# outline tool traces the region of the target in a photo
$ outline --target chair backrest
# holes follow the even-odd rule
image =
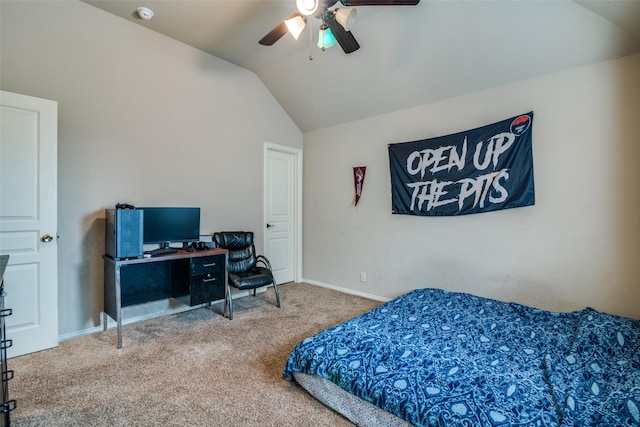
[[[213,238],[216,247],[228,250],[228,263],[227,268],[229,273],[239,273],[247,271],[251,269],[255,266],[257,261],[253,239],[253,232],[233,231],[232,232],[225,231],[214,233]]]

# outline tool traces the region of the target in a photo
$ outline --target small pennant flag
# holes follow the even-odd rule
[[[366,170],[366,166],[354,166],[353,169],[354,178],[355,194],[355,202],[354,206],[357,206],[362,193],[362,190],[365,177]]]

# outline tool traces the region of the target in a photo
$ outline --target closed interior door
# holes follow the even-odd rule
[[[6,336],[14,343],[7,351],[8,358],[53,347],[58,345],[57,232],[57,102],[1,91],[0,96],[1,109],[0,164],[0,253],[10,256],[4,279],[4,288],[6,292],[5,307],[12,309],[12,315],[6,318]]]
[[[270,145],[265,149],[265,248],[264,252],[271,263],[275,279],[278,284],[294,281],[296,277],[298,255],[296,242],[298,237],[297,232],[297,224],[299,223],[297,205],[299,181],[298,165],[299,153],[292,149]]]

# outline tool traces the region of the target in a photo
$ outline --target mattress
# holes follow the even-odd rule
[[[335,384],[328,380],[319,376],[297,372],[292,374],[297,382],[313,396],[327,406],[337,411],[358,426],[382,426],[407,427],[411,425],[400,418],[342,389]]]
[[[640,321],[599,312],[590,308],[574,312],[558,313],[466,294],[427,288],[410,292],[357,317],[325,330],[300,342],[291,353],[283,373],[285,379],[292,381],[297,373],[320,377],[341,389],[334,401],[346,401],[345,392],[413,425],[422,426],[559,426],[619,425],[640,427]],[[371,419],[354,420],[357,425],[386,425]]]

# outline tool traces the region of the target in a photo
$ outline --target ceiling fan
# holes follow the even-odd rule
[[[350,30],[355,20],[357,10],[349,7],[353,6],[384,6],[417,5],[420,0],[296,0],[297,10],[293,12],[264,36],[258,43],[270,47],[289,31],[297,39],[307,23],[307,17],[312,16],[322,21],[319,38],[318,47],[324,48],[333,46],[337,42],[346,54],[356,51],[360,47]],[[329,10],[339,2],[346,8],[336,8]]]

